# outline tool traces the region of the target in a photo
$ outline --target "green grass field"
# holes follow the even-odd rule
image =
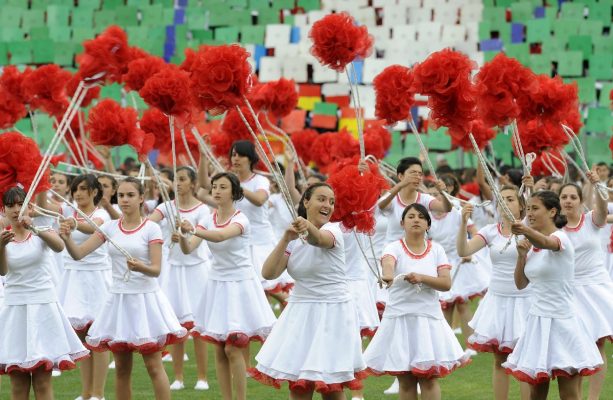
[[[460,369],[440,381],[442,389],[442,398],[456,400],[482,400],[492,399],[491,378],[492,356],[488,354],[479,354],[469,366]],[[186,364],[186,389],[176,392],[172,392],[172,398],[177,400],[198,399],[221,399],[215,377],[213,348],[209,345],[209,377],[210,391],[193,391],[196,373],[193,355],[193,346],[189,340],[187,347],[190,359]],[[75,370],[64,373],[61,377],[53,378],[55,398],[59,400],[72,400],[80,394],[80,381],[79,372]],[[141,358],[136,355],[133,373],[133,399],[153,399],[151,386]],[[265,386],[248,379],[247,399],[270,400],[287,400],[289,396],[286,387],[280,390]],[[371,377],[365,381],[365,400],[386,399],[394,399],[398,396],[385,396],[382,391],[392,382],[392,377]],[[613,373],[610,369],[601,398],[602,400],[613,399]],[[106,390],[106,400],[115,399],[114,392],[114,372],[110,370]],[[0,399],[9,399],[9,388],[8,378],[3,376],[0,394]],[[512,379],[510,399],[519,399],[517,380]],[[557,383],[552,383],[549,399],[559,399],[557,392]],[[173,377],[171,363],[165,363],[171,382]],[[607,354],[610,361],[613,350],[613,345],[607,344]],[[254,356],[259,345],[251,347]]]

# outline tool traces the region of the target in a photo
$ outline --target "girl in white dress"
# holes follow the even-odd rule
[[[6,276],[4,305],[0,309],[0,374],[9,374],[11,382],[11,398],[18,400],[24,400],[29,398],[30,387],[32,387],[36,398],[47,400],[53,399],[51,376],[52,369],[66,370],[76,368],[76,362],[88,356],[89,352],[81,343],[64,312],[58,300],[49,270],[52,252],[61,252],[65,247],[56,232],[49,230],[36,234],[27,228],[32,227],[32,221],[27,215],[19,219],[19,212],[27,195],[19,186],[7,190],[3,195],[4,213],[10,225],[5,227],[0,236],[0,273]],[[38,196],[46,196],[45,192]]]
[[[130,260],[114,246],[109,245],[109,253],[112,263],[112,284],[109,297],[89,330],[86,340],[89,348],[95,351],[112,350],[116,365],[116,399],[131,399],[131,375],[134,352],[141,353],[153,386],[156,399],[170,399],[170,394],[168,377],[162,364],[161,350],[166,346],[187,339],[187,331],[179,323],[166,297],[160,288],[156,277],[160,274],[162,238],[161,231],[158,225],[142,217],[142,206],[144,199],[144,190],[140,181],[134,178],[127,178],[118,185],[118,201],[123,215],[121,219],[107,222],[101,226],[102,232],[131,255]],[[93,235],[79,246],[72,239],[70,226],[65,221],[61,226],[61,234],[66,244],[67,252],[78,261],[106,243],[103,235]]]
[[[83,342],[91,325],[106,302],[111,284],[111,265],[107,246],[103,245],[78,262],[74,260],[64,251],[64,271],[58,291],[59,299],[71,324]],[[74,178],[71,184],[71,195],[80,211],[84,213],[98,226],[111,220],[108,213],[97,206],[102,196],[102,188],[96,177],[90,173]],[[104,388],[108,369],[109,355],[105,353],[93,353],[91,358],[83,361],[80,366],[82,390],[80,395],[84,399],[102,399],[104,395]],[[73,231],[72,238],[78,244],[85,242],[95,231],[93,227],[71,208],[65,205],[63,212],[67,223]]]
[[[289,298],[288,303],[256,358],[258,365],[249,371],[255,379],[278,388],[283,381],[288,381],[291,400],[312,399],[314,391],[320,392],[324,400],[344,400],[343,388],[360,389],[365,366],[362,356],[358,316],[347,284],[343,235],[338,225],[328,222],[334,210],[334,193],[328,184],[316,183],[306,189],[299,204],[298,213],[300,217],[289,227],[266,261],[262,270],[264,278],[274,279],[280,276],[286,269],[295,281],[295,286]],[[306,238],[300,239],[299,234],[306,233]]]
[[[561,209],[558,196],[550,191],[540,191],[532,194],[529,200],[527,211],[529,227],[519,222],[512,224],[512,234],[526,236],[517,244],[518,256],[514,277],[517,289],[525,289],[530,283],[532,300],[528,314],[525,330],[503,367],[518,379],[531,384],[531,399],[546,399],[551,379],[559,378],[558,383],[560,399],[580,399],[579,384],[581,376],[591,375],[597,372],[602,364],[602,359],[595,344],[576,314],[573,286],[575,253],[572,243],[566,234],[559,229],[566,225],[566,217],[560,214]]]
[[[603,360],[603,366],[600,372],[590,378],[589,399],[598,399],[605,380],[607,367],[607,359],[604,349],[605,340],[613,341],[613,284],[604,263],[605,256],[602,250],[599,235],[606,222],[607,214],[607,202],[598,195],[595,196],[595,210],[588,212],[584,212],[583,194],[581,188],[572,183],[566,183],[560,189],[560,201],[562,208],[562,212],[568,220],[568,224],[563,228],[575,248],[575,272],[574,287],[575,303],[579,317],[585,325],[591,338],[597,345]],[[593,185],[598,182],[598,175],[588,170],[587,175]]]
[[[492,273],[488,292],[480,302],[473,318],[469,323],[474,332],[467,340],[468,346],[476,351],[494,353],[494,363],[492,381],[495,400],[507,400],[509,391],[509,377],[501,365],[505,362],[525,329],[525,321],[530,305],[530,288],[519,290],[515,287],[514,274],[517,257],[517,250],[514,243],[508,243],[511,233],[511,222],[502,211],[497,214],[503,216],[500,223],[487,225],[468,241],[466,235],[466,228],[470,217],[474,209],[472,204],[466,204],[462,211],[462,217],[457,236],[457,247],[458,255],[464,257],[470,256],[484,247],[488,247],[492,265]],[[526,207],[524,198],[518,195],[518,188],[514,186],[503,186],[500,190],[503,200],[517,221],[525,217]],[[521,382],[522,399],[527,400],[529,396],[529,384]]]
[[[246,379],[245,374],[246,364],[241,350],[254,340],[263,341],[268,335],[275,321],[275,317],[269,305],[249,256],[245,249],[249,247],[250,223],[244,214],[236,209],[234,204],[242,198],[242,191],[238,178],[230,173],[219,173],[212,178],[212,196],[217,205],[217,210],[203,222],[194,227],[187,219],[182,222],[183,231],[196,233],[190,240],[182,236],[180,240],[181,249],[187,254],[204,245],[201,241],[206,240],[212,253],[212,264],[208,279],[201,289],[202,294],[200,302],[195,309],[195,326],[193,331],[195,337],[216,344],[216,370],[222,396],[224,400],[232,400],[232,392],[236,393],[236,399],[246,400]]]
[[[189,330],[194,327],[195,310],[202,297],[202,289],[206,283],[209,267],[209,251],[206,243],[198,247],[194,252],[184,255],[178,243],[180,235],[177,231],[167,235],[164,246],[168,251],[168,256],[164,261],[164,265],[167,269],[166,273],[159,279],[161,286],[182,326]],[[194,194],[197,183],[196,172],[190,167],[179,167],[175,178],[177,182],[177,193],[174,200],[159,205],[149,217],[151,221],[157,222],[166,221],[166,226],[170,226],[168,220],[176,221],[176,212],[178,208],[181,219],[189,221],[192,226],[203,225],[210,215],[208,207],[199,201]],[[197,376],[196,390],[208,390],[207,372],[208,356],[205,342],[195,341],[194,345],[196,358]],[[175,378],[170,390],[180,390],[184,388],[184,363],[185,343],[181,342],[170,347]]]
[[[449,290],[451,286],[450,267],[444,249],[438,244],[426,239],[426,233],[431,224],[430,216],[424,206],[415,203],[408,206],[403,213],[401,223],[405,232],[405,237],[386,246],[382,255],[383,278],[389,289],[389,299],[379,328],[364,355],[369,371],[376,375],[388,374],[398,376],[400,386],[399,399],[417,399],[417,386],[419,382],[422,399],[440,399],[440,388],[436,379],[447,375],[457,368],[470,362],[470,358],[465,354],[453,332],[443,315],[439,302],[439,291]]]

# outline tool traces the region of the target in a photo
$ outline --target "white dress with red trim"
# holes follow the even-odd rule
[[[60,285],[62,276],[64,271],[63,266],[63,259],[65,250],[57,253],[55,252],[51,252],[50,257],[51,257],[50,261],[46,266],[49,270],[50,275],[52,279],[53,283],[56,288]],[[38,227],[50,227],[58,232],[59,229],[58,220],[53,217],[42,215],[36,216],[32,219],[34,225]],[[61,210],[65,210],[67,208],[62,207]]]
[[[249,246],[250,222],[243,213],[238,211],[227,221],[218,221],[216,210],[204,224],[203,228],[207,230],[220,230],[234,223],[241,228],[242,235],[218,243],[210,242],[209,247],[212,254],[212,263],[209,276],[203,288],[200,302],[195,310],[195,326],[192,334],[198,338],[218,344],[229,344],[239,347],[247,347],[250,341],[264,341],[270,332],[276,320],[264,293],[260,281],[255,272],[250,258],[245,250]]]
[[[6,259],[8,266],[6,281],[4,303],[0,309],[0,374],[15,372],[32,372],[42,367],[46,372],[55,369],[66,370],[76,368],[76,362],[89,356],[89,352],[83,345],[76,334],[58,301],[54,285],[49,271],[52,258],[52,252],[41,238],[30,233],[25,240],[9,242],[6,246]]]
[[[502,366],[519,380],[534,384],[546,382],[559,376],[568,377],[579,374],[583,376],[592,375],[598,371],[603,362],[597,347],[577,315],[573,291],[574,269],[574,251],[571,241],[563,231],[557,231],[549,235],[559,241],[560,249],[556,251],[533,248],[529,251],[524,271],[531,285],[532,302],[527,318],[525,331]]]
[[[345,257],[347,269],[347,282],[358,312],[360,331],[361,336],[367,336],[371,337],[375,334],[376,330],[379,325],[379,316],[373,291],[371,282],[372,272],[370,272],[369,267],[363,253],[367,253],[369,247],[368,240],[365,234],[343,229],[343,236],[345,247]],[[377,268],[376,264],[371,264],[371,268]]]
[[[244,198],[236,203],[237,209],[244,213],[251,225],[250,250],[252,263],[262,283],[263,289],[270,293],[289,292],[293,286],[293,279],[286,273],[282,274],[280,277],[274,280],[266,280],[261,277],[261,269],[266,259],[274,248],[276,239],[274,233],[268,214],[268,210],[266,205],[258,206]],[[270,181],[265,177],[255,173],[248,179],[241,182],[241,188],[254,192],[262,191],[270,196]]]
[[[202,289],[206,283],[210,264],[210,252],[206,242],[201,243],[192,253],[186,255],[182,252],[178,243],[172,243],[168,234],[163,246],[169,251],[165,261],[166,273],[158,279],[162,290],[166,295],[181,325],[190,330],[194,325],[194,314],[202,296]],[[202,227],[210,217],[210,210],[204,203],[200,203],[189,209],[178,209],[182,220],[187,220],[195,227]],[[176,209],[176,200],[159,205],[154,212],[161,214],[163,218],[161,221],[166,221],[170,218],[175,219]],[[167,210],[173,214],[169,217],[167,214]]]
[[[64,251],[64,272],[58,290],[58,298],[73,328],[79,332],[87,332],[106,300],[111,284],[111,262],[109,257],[106,243],[79,261],[75,261],[68,253]],[[109,214],[101,208],[96,208],[88,218],[103,223],[111,220]],[[86,241],[91,235],[75,230],[71,235],[74,242],[79,245]],[[80,222],[84,221],[74,210],[64,210],[65,217],[73,217]]]
[[[343,235],[337,223],[327,223],[321,229],[323,233],[333,235],[335,241],[333,249],[326,249],[313,246],[299,239],[291,242],[285,251],[288,258],[287,269],[295,281],[295,286],[288,300],[288,305],[281,314],[270,335],[256,356],[257,366],[249,371],[252,377],[263,383],[278,387],[286,380],[291,390],[298,392],[312,390],[322,393],[338,392],[345,388],[354,389],[362,388],[359,379],[364,376],[365,365],[362,355],[358,316],[347,284]]]
[[[482,250],[471,257],[471,261],[467,262],[463,262],[457,253],[456,243],[457,231],[461,223],[461,212],[454,208],[451,211],[439,217],[432,213],[432,222],[429,232],[429,237],[435,242],[439,244],[443,247],[451,265],[452,286],[449,291],[440,293],[441,307],[446,308],[456,303],[466,303],[472,299],[484,296],[487,291],[491,273],[491,264],[487,253],[487,249]]]
[[[488,291],[480,303],[469,325],[475,332],[467,339],[468,347],[481,352],[510,353],[525,330],[526,319],[531,303],[530,285],[522,290],[518,290],[515,284],[514,273],[518,255],[515,240],[508,244],[509,237],[503,235],[499,224],[490,224],[478,231],[477,236],[481,238],[489,249],[492,266],[492,273]]]
[[[427,241],[426,248],[422,254],[415,254],[410,251],[402,238],[386,246],[383,252],[383,259],[390,257],[395,260],[394,282],[389,289],[389,299],[379,328],[364,354],[370,373],[376,375],[388,374],[399,375],[410,373],[421,378],[439,378],[447,375],[456,369],[469,363],[471,358],[466,356],[451,328],[444,318],[439,302],[439,292],[424,284],[416,285],[404,280],[404,276],[412,272],[436,277],[440,269],[450,268],[445,252],[439,244]]]
[[[574,246],[575,252],[575,266],[574,287],[575,303],[577,307],[578,316],[585,325],[590,335],[594,341],[607,340],[613,341],[613,283],[604,264],[605,256],[602,250],[599,235],[603,227],[595,224],[593,220],[593,211],[582,215],[579,224],[573,228],[566,226],[564,230]]]
[[[422,205],[430,211],[431,204],[435,199],[434,197],[426,193],[416,192],[415,201],[405,203],[398,193],[385,210],[382,210],[383,214],[387,216],[388,220],[385,244],[391,243],[404,237],[405,233],[401,225],[402,213],[407,206],[413,203],[417,203]]]
[[[88,332],[86,340],[87,346],[94,351],[133,352],[148,354],[162,350],[165,346],[183,341],[187,338],[187,331],[180,324],[167,298],[160,288],[157,279],[132,270],[127,276],[127,258],[113,246],[109,245],[109,253],[112,263],[112,284],[108,298]],[[127,230],[122,227],[123,218],[105,223],[101,227],[105,234],[124,249],[134,258],[148,264],[150,261],[149,246],[152,242],[162,244],[162,234],[158,225],[146,219],[135,229]],[[129,277],[126,282],[124,276]]]

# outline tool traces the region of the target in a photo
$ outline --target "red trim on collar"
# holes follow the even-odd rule
[[[213,214],[213,222],[215,227],[218,228],[222,228],[227,226],[231,223],[233,218],[240,213],[240,210],[236,210],[234,214],[226,221],[222,224],[218,225],[217,220],[217,211],[215,210]]]
[[[565,231],[572,232],[578,232],[582,227],[584,223],[585,218],[585,214],[581,214],[580,220],[576,227],[568,227],[568,225],[563,228]]]
[[[401,244],[403,248],[403,249],[408,256],[413,259],[421,259],[428,255],[432,247],[432,243],[429,239],[427,242],[426,249],[420,254],[415,254],[409,249],[404,240],[405,239],[400,239]]]
[[[122,225],[123,217],[119,219],[118,225],[120,230],[125,234],[132,234],[136,232],[141,229],[145,225],[148,220],[148,218],[145,218],[141,224],[136,228],[132,230],[128,230],[124,228],[123,227]]]

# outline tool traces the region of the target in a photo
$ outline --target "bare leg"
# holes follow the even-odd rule
[[[81,391],[81,397],[84,399],[89,399],[92,395],[93,368],[93,361],[92,356],[83,360],[79,364],[79,368],[81,379],[82,390]]]
[[[509,377],[506,373],[504,368],[500,365],[507,360],[507,354],[494,353],[494,361],[492,382],[495,400],[508,400],[509,384]]]
[[[472,318],[473,314],[470,308],[470,303],[458,303],[457,306],[458,313],[460,318],[461,326],[462,333],[465,339],[468,339],[473,332],[473,330],[468,324]]]
[[[170,395],[169,380],[163,365],[161,351],[155,353],[142,356],[148,373],[153,385],[156,400],[170,400]]]
[[[232,384],[231,379],[230,364],[225,352],[223,344],[215,344],[215,352],[216,372],[218,383],[220,387],[220,391],[222,395],[223,400],[232,400]]]
[[[582,377],[579,375],[575,375],[574,377],[568,378],[559,377],[558,379],[559,395],[561,400],[581,400],[581,396],[579,390],[579,384]]]
[[[535,385],[531,385],[531,390],[530,399],[533,400],[546,400],[547,398],[549,387],[549,382],[546,382],[541,384]]]
[[[246,373],[245,375],[246,367],[244,361],[243,352],[241,348],[230,345],[225,345],[224,349],[226,356],[229,361],[229,364],[232,377],[233,388],[236,394],[236,400],[246,400]]]
[[[338,392],[334,392],[329,394],[321,394],[322,400],[345,400],[344,392],[342,391]]]
[[[455,305],[448,305],[448,307],[444,309],[443,308],[443,313],[446,320],[449,325],[453,328],[453,314],[455,307]]]
[[[418,396],[417,391],[417,387],[418,381],[416,377],[410,373],[397,376],[399,383],[399,400],[417,400]]]
[[[589,383],[588,400],[598,400],[606,377],[608,364],[606,355],[605,350],[604,341],[599,341],[601,342],[597,343],[603,362],[601,370],[597,373],[589,378]]]
[[[115,368],[116,380],[116,386],[115,391],[117,400],[130,400],[132,395],[131,390],[131,375],[133,363],[133,353],[129,352],[118,352],[113,354],[116,366]]]
[[[28,373],[14,372],[9,374],[10,378],[11,388],[11,400],[29,400],[30,387],[32,383],[32,376]]]
[[[290,400],[312,400],[313,396],[313,392],[312,391],[308,393],[298,393],[291,391],[290,392]]]
[[[437,378],[431,378],[429,379],[418,379],[419,385],[421,389],[421,396],[422,400],[441,400],[441,392],[439,383]]]
[[[531,385],[525,382],[521,382],[519,383],[520,387],[520,396],[521,400],[529,400],[531,395]]]
[[[197,373],[197,380],[207,381],[208,369],[208,358],[207,345],[205,341],[199,340],[193,340],[195,352],[196,359]]]
[[[32,385],[36,400],[53,400],[54,398],[53,394],[52,377],[51,371],[45,371],[42,369],[40,369],[36,372],[32,373]]]
[[[109,361],[109,352],[102,352],[100,353],[94,352],[91,357],[93,366],[93,378],[91,395],[100,398],[104,398],[105,385],[107,377]]]
[[[242,349],[243,356],[246,368],[247,369],[251,368],[250,349],[251,342],[249,345]]]
[[[183,374],[184,368],[184,361],[183,359],[185,351],[185,343],[181,342],[170,346],[170,353],[172,357],[173,370],[174,374],[174,379],[181,382],[184,382],[184,378]]]

